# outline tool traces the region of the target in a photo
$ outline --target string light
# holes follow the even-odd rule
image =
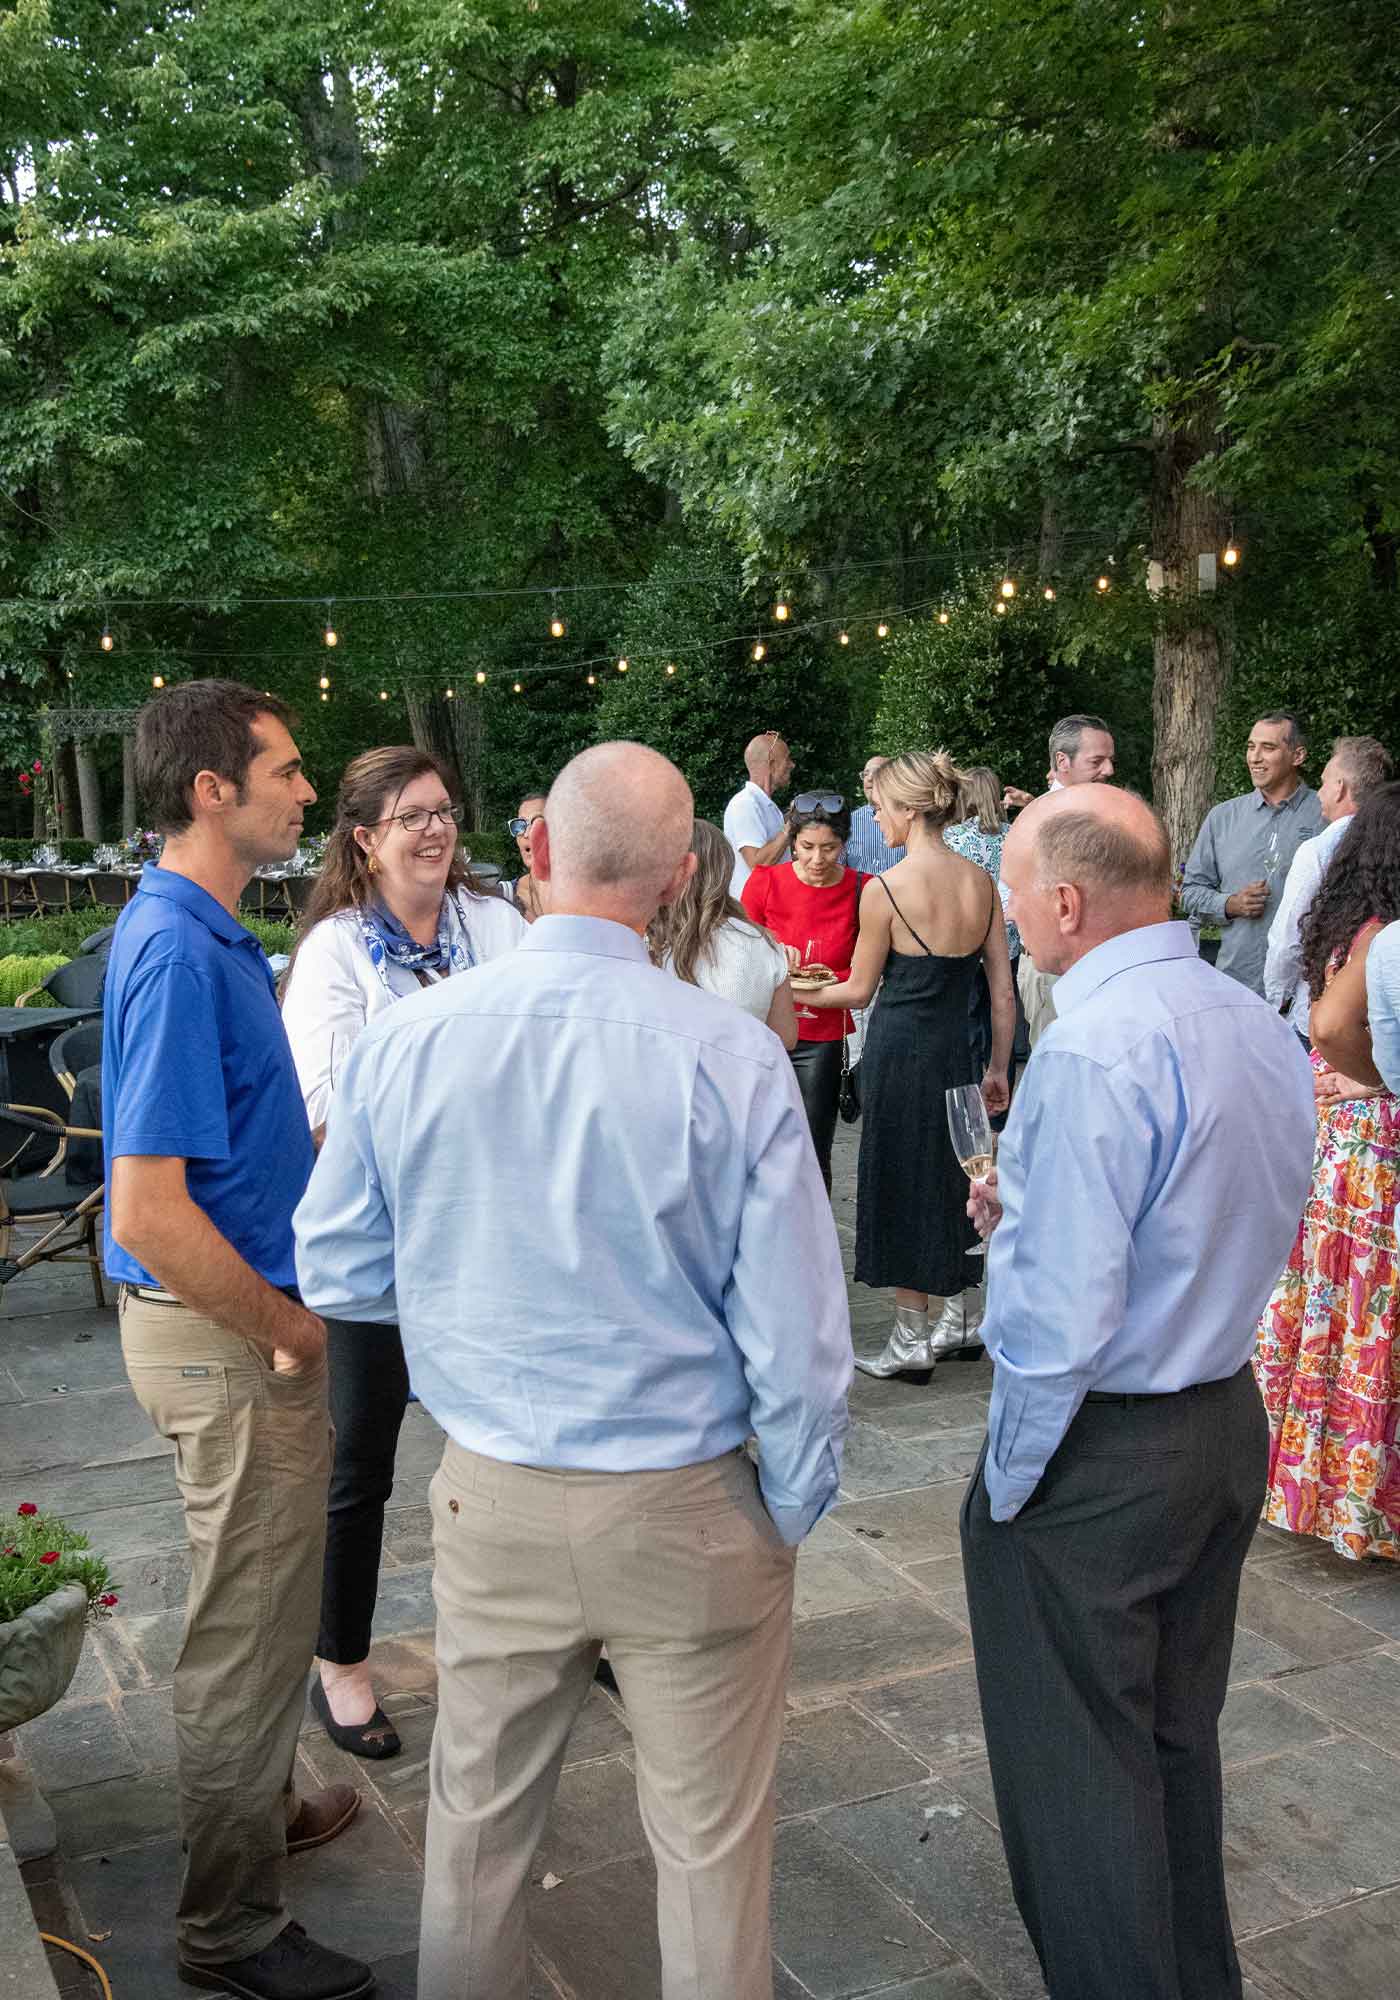
[[[939,611],[938,616],[939,625],[946,626],[950,623],[950,613],[945,609]]]
[[[1001,596],[1008,600],[1014,598],[1016,591],[1016,583],[1008,576],[1003,578],[1000,587]]]
[[[1111,579],[1106,575],[1101,574],[1096,581],[1096,589],[1101,594],[1107,593],[1111,587]]]
[[[445,688],[445,699],[450,700],[455,699],[455,691],[452,687]]]
[[[782,597],[774,604],[774,619],[779,622],[786,622],[790,616],[790,605]]]
[[[590,673],[587,677],[587,685],[591,687],[596,686],[596,675]]]
[[[320,695],[321,702],[325,703],[329,703],[330,696],[327,691],[322,691]]]
[[[1007,608],[1006,602],[999,600],[994,605],[995,614],[1000,615],[1005,615]]]
[[[320,689],[323,691],[329,690],[331,684],[329,678],[323,674],[319,680]]]
[[[766,653],[766,647],[762,641],[758,641],[753,645],[751,657],[755,663],[761,662]]]
[[[516,694],[520,694],[523,690],[522,685],[519,681],[513,682],[513,692]]]
[[[162,689],[165,685],[164,676],[157,674],[152,677],[152,687],[157,690]]]
[[[482,670],[478,670],[475,676],[476,684],[480,686],[485,684],[487,679],[486,673]]]
[[[332,602],[327,600],[325,610],[325,624],[323,632],[323,640],[325,645],[330,648],[334,648],[338,643],[338,634],[333,623]]]
[[[877,637],[882,640],[888,636],[890,628],[887,622],[881,620],[877,625],[876,629]]]
[[[1043,591],[1043,596],[1046,602],[1053,602],[1056,598],[1056,594],[1055,590],[1052,586],[1046,585]]]
[[[565,636],[566,630],[566,625],[560,613],[556,596],[552,601],[552,613],[549,627],[550,635],[557,640]]]
[[[626,656],[621,656],[617,662],[617,671],[624,673],[628,670],[629,662]]]
[[[387,701],[388,697],[387,691],[381,690],[378,698],[382,701]]]
[[[674,676],[676,672],[676,667],[674,663],[667,663],[665,669],[666,676]]]
[[[843,630],[838,634],[838,643],[844,647],[850,645],[850,636],[847,631]]]
[[[100,639],[100,648],[106,653],[110,653],[114,648],[114,638],[109,628],[105,624]]]
[[[1232,533],[1222,554],[1222,563],[1229,568],[1237,565],[1240,559],[1240,551],[1234,540]]]

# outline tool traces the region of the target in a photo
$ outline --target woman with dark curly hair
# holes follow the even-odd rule
[[[1400,1172],[1400,1099],[1386,1089],[1337,1074],[1315,1046],[1318,1127],[1312,1184],[1292,1256],[1261,1319],[1254,1366],[1271,1424],[1270,1476],[1264,1517],[1275,1526],[1325,1539],[1341,1556],[1400,1559],[1400,1349],[1395,1214]],[[1303,967],[1314,1006],[1313,1033],[1326,1041],[1330,1016],[1351,1011],[1347,996],[1358,988],[1364,1006],[1365,958],[1379,929],[1400,917],[1400,784],[1388,784],[1363,802],[1338,848],[1302,928]]]

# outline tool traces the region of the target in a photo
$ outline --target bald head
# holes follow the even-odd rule
[[[1146,802],[1132,793],[1102,784],[1086,784],[1043,796],[1026,809],[1012,827],[1003,849],[1002,876],[1012,894],[1009,910],[1037,967],[1060,974],[1110,936],[1170,919],[1172,889],[1170,847],[1163,825]]]
[[[786,784],[792,773],[792,761],[788,745],[776,731],[766,731],[752,738],[745,748],[744,759],[748,778],[770,794]]]
[[[671,761],[642,744],[620,741],[598,745],[569,761],[551,788],[533,838],[534,872],[550,886],[546,905],[552,914],[594,914],[644,929],[659,907],[677,894],[695,863],[691,851],[694,804],[689,786]]]

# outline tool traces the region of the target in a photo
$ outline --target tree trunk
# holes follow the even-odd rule
[[[1042,578],[1052,578],[1060,569],[1062,548],[1062,526],[1058,500],[1053,493],[1047,492],[1042,497],[1040,526],[1038,544],[1038,568]]]
[[[122,738],[122,783],[121,832],[124,837],[136,830],[138,805],[135,764],[135,739],[131,734]]]
[[[465,698],[459,692],[452,701],[429,690],[419,687],[405,686],[404,694],[414,746],[438,757],[453,771],[458,770],[455,726],[452,711]]]
[[[461,774],[466,826],[470,829],[480,828],[484,824],[485,810],[483,774],[486,731],[483,701],[478,691],[454,702],[455,745],[457,764]]]
[[[96,844],[102,840],[102,804],[100,778],[94,743],[86,738],[75,744],[75,759],[81,821],[81,837]]]
[[[74,747],[70,738],[57,746],[54,756],[56,776],[56,796],[59,815],[59,838],[78,838],[81,819]]]
[[[32,837],[37,844],[43,844],[49,837],[48,819],[49,815],[48,799],[50,789],[48,776],[45,774],[35,780],[32,795],[33,804]]]
[[[1200,397],[1188,410],[1161,415],[1155,428],[1151,555],[1163,565],[1164,585],[1154,643],[1153,715],[1154,719],[1153,799],[1166,824],[1176,866],[1185,860],[1213,798],[1215,778],[1215,728],[1220,701],[1229,677],[1230,651],[1227,611],[1216,593],[1201,597],[1197,557],[1220,552],[1229,533],[1227,503],[1189,483],[1192,471],[1221,448],[1213,399]]]

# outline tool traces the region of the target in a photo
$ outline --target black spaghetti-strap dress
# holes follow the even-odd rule
[[[945,1096],[947,1089],[977,1081],[970,1043],[969,1003],[981,959],[981,948],[959,958],[933,954],[911,929],[922,954],[890,953],[867,1033],[860,1069],[862,1107],[855,1264],[855,1282],[879,1288],[897,1286],[948,1298],[982,1281],[983,1258],[967,1259],[967,1249],[978,1240],[965,1212],[970,1186],[954,1152],[948,1129]]]

